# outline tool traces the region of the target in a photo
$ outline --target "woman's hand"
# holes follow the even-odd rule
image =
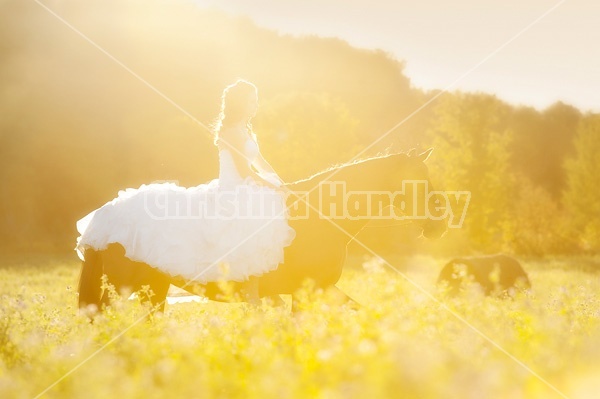
[[[258,173],[254,173],[253,179],[258,185],[266,187],[269,187],[276,190],[280,188],[279,187],[268,180],[264,178],[259,174]]]

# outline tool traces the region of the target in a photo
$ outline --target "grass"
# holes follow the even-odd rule
[[[243,304],[201,303],[191,302],[168,305],[165,313],[150,320],[143,317],[148,308],[135,301],[120,301],[92,324],[76,312],[76,288],[79,264],[73,259],[35,257],[27,260],[10,259],[0,266],[0,398],[33,398],[44,391],[43,398],[103,398],[111,396],[133,398],[187,397],[192,398],[398,398],[561,398],[548,384],[570,398],[597,398],[600,387],[600,284],[596,259],[582,258],[529,259],[523,262],[533,284],[533,291],[511,300],[488,299],[473,292],[455,300],[435,301],[377,259],[351,258],[339,286],[363,305],[357,310],[340,304],[335,293],[302,291],[302,312],[292,315],[286,307],[254,309]],[[405,275],[429,292],[434,292],[435,277],[445,260],[422,256],[391,260]],[[494,343],[519,360],[521,365],[496,347]],[[74,371],[50,389],[45,390],[76,367]],[[467,320],[468,324],[455,317],[452,312]]]

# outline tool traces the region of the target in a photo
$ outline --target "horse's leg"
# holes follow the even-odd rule
[[[101,279],[103,272],[102,258],[98,252],[89,248],[85,253],[84,260],[82,264],[78,288],[79,297],[78,298],[78,303],[80,310],[89,306],[95,306],[97,310],[101,310]]]
[[[335,285],[332,286],[327,289],[335,292],[338,297],[342,300],[342,304],[347,305],[353,309],[357,309],[361,307],[360,303],[359,303]]]
[[[291,308],[292,314],[296,314],[300,312],[301,311],[301,307],[299,305],[300,300],[299,299],[295,293],[291,295]]]
[[[274,307],[282,307],[286,305],[285,300],[284,302],[280,295],[271,295],[266,297],[267,303]]]
[[[345,293],[335,285],[330,286],[325,288],[330,294],[333,293],[333,295],[329,296],[334,298],[334,304],[342,306],[344,305],[348,306],[353,309],[357,309],[361,307],[359,303]],[[292,312],[296,313],[302,310],[302,306],[300,305],[302,302],[297,293],[293,293],[292,296]]]
[[[164,312],[167,295],[171,282],[168,276],[154,268],[146,264],[140,263],[135,264],[139,269],[137,274],[140,279],[138,283],[141,286],[148,285],[152,293],[141,293],[142,296],[141,301],[149,301],[154,309],[160,312]],[[145,297],[143,296],[149,294],[151,295]]]
[[[106,275],[108,284],[114,287],[116,294],[126,296],[136,291],[140,288],[136,283],[136,272],[132,266],[133,261],[125,257],[125,249],[119,244],[111,244],[101,253],[104,273]],[[110,305],[111,300],[109,291],[106,288],[102,294],[101,301],[102,305],[106,306]]]
[[[160,311],[164,311],[164,306],[167,294],[170,284],[170,278],[166,275],[158,270],[144,263],[133,261],[126,257],[123,246],[118,245],[111,245],[105,253],[104,258],[105,271],[108,277],[108,282],[115,286],[115,290],[120,294],[130,294],[137,291],[142,302],[148,301]],[[148,285],[149,291],[144,292],[142,288]]]

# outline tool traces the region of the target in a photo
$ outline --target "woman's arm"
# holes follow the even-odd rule
[[[236,168],[240,176],[243,178],[257,174],[251,169],[249,160],[245,155],[244,147],[245,143],[245,134],[241,134],[238,129],[228,129],[221,131],[218,143],[219,150],[228,149],[233,159]]]
[[[260,183],[264,181],[251,167],[251,161],[245,155],[245,148],[247,137],[246,133],[237,129],[228,129],[221,132],[220,138],[218,144],[219,150],[228,149],[233,159],[236,168],[241,178],[251,177],[256,181]]]
[[[259,150],[258,154],[256,158],[252,164],[260,174],[265,175],[265,177],[270,177],[270,179],[268,180],[272,183],[277,182],[279,186],[284,184],[283,180],[280,178],[270,164],[266,161],[262,155]],[[276,180],[273,182],[270,180]]]
[[[259,151],[258,155],[252,164],[260,173],[270,174],[268,173],[276,174],[276,173],[270,164],[267,162]]]

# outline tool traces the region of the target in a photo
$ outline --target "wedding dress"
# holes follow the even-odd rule
[[[221,280],[245,281],[250,276],[257,276],[275,269],[283,262],[284,248],[290,245],[296,233],[288,224],[288,215],[284,195],[274,188],[257,184],[251,177],[242,178],[238,172],[231,151],[223,148],[219,153],[219,178],[208,183],[188,188],[171,183],[158,183],[143,185],[137,189],[130,188],[119,192],[117,197],[78,221],[76,226],[80,236],[77,240],[76,251],[82,260],[87,248],[102,250],[112,243],[120,243],[124,248],[126,257],[132,260],[142,262],[169,274],[204,283]],[[250,165],[258,154],[258,148],[255,141],[248,137],[243,150]],[[265,175],[265,179],[276,185],[279,181]]]

